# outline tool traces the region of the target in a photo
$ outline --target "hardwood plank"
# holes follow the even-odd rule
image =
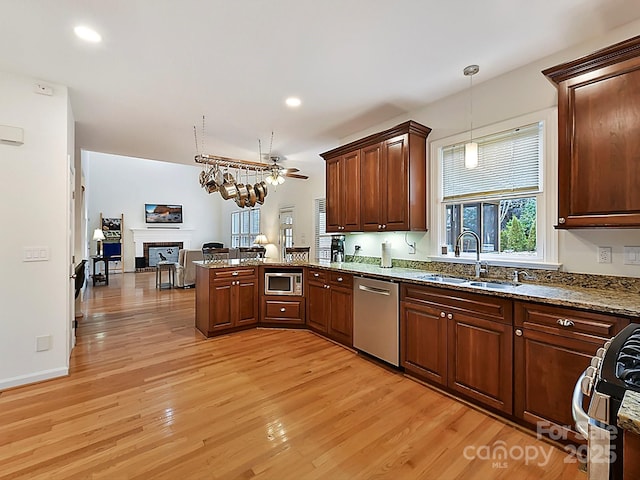
[[[5,479],[229,479],[432,479],[585,479],[574,464],[565,464],[565,452],[503,422],[363,358],[352,351],[305,330],[255,329],[207,339],[195,330],[195,290],[156,290],[154,272],[111,276],[109,286],[89,287],[69,376],[0,392],[0,478]],[[509,458],[499,469],[490,459],[464,458],[468,449],[491,448],[499,441],[512,448],[544,449],[551,456],[547,465]]]

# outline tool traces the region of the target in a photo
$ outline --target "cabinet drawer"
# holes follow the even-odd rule
[[[335,272],[331,271],[330,274],[330,282],[337,286],[343,286],[347,288],[353,288],[353,275],[349,274],[345,274],[340,272]]]
[[[301,318],[301,301],[276,301],[266,300],[266,317],[277,318]]]
[[[323,282],[323,283],[328,281],[328,272],[325,270],[311,269],[310,268],[308,277],[310,281]]]
[[[221,279],[228,279],[246,277],[256,276],[256,268],[246,268],[228,269],[211,269],[212,279],[220,280]]]
[[[515,302],[515,311],[516,315],[515,322],[517,326],[545,332],[579,337],[586,340],[590,338],[597,343],[602,343],[602,339],[609,339],[630,323],[628,319],[600,313],[584,311],[546,305],[519,302]]]
[[[490,320],[498,321],[502,323],[513,324],[513,309],[511,300],[494,296],[470,293],[434,287],[417,286],[412,284],[402,284],[401,293],[401,301],[422,305],[435,305],[449,313],[462,312],[469,312],[473,315]]]

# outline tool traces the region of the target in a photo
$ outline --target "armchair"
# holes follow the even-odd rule
[[[175,287],[189,288],[195,286],[196,274],[196,267],[193,261],[201,261],[204,259],[202,250],[192,250],[180,249],[178,255],[178,262],[176,263],[175,282],[176,282]]]

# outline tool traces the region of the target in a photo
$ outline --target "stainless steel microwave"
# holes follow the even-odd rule
[[[278,271],[265,271],[265,295],[292,295],[301,296],[303,293],[303,279],[302,270],[295,270],[287,271],[282,270]]]

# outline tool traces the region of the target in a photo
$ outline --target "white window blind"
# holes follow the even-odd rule
[[[473,169],[466,169],[464,165],[464,144],[446,146],[442,148],[443,175],[443,201],[476,197],[540,191],[540,170],[542,151],[542,121],[511,130],[475,139],[478,144],[478,166]]]
[[[326,233],[326,203],[325,199],[316,199],[315,204],[316,216],[315,239],[315,247],[316,257],[318,260],[323,259],[330,260],[331,239],[331,235]]]

